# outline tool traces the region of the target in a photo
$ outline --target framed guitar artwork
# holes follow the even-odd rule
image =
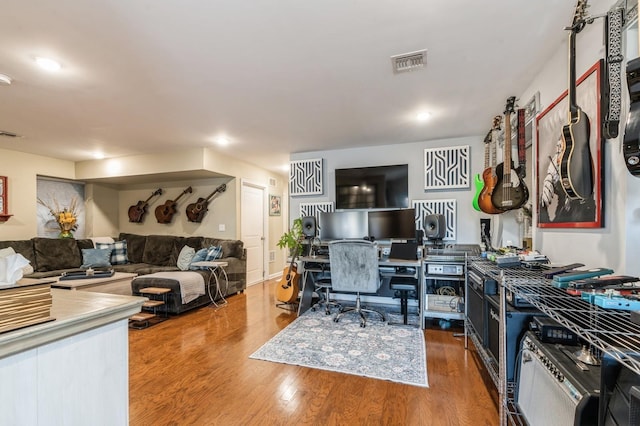
[[[567,142],[569,123],[568,113],[571,109],[567,90],[537,116],[537,194],[538,228],[599,228],[603,226],[602,177],[602,118],[603,60],[599,60],[581,76],[575,80],[575,103],[588,119],[581,122],[587,123],[584,141],[579,140],[577,132],[573,133],[574,150],[578,143],[588,143],[588,150],[590,154],[590,161],[585,161],[576,156],[571,159],[573,167],[579,159],[581,166],[573,170],[569,167],[563,168],[563,159],[567,158]],[[575,180],[572,188],[567,187],[565,178],[567,174]],[[584,185],[583,174],[589,178],[589,186]]]

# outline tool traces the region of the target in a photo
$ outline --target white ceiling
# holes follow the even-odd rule
[[[485,134],[494,115],[502,111],[506,97],[521,94],[548,58],[566,41],[563,27],[571,22],[575,1],[540,0],[530,1],[497,0],[475,1],[447,0],[325,0],[312,2],[299,0],[57,0],[9,0],[2,2],[0,33],[0,72],[14,79],[11,86],[0,86],[0,129],[23,135],[18,140],[0,136],[0,147],[72,160],[92,159],[93,150],[102,150],[107,157],[210,146],[214,137],[225,133],[232,143],[220,150],[272,170],[279,170],[292,152],[399,143]],[[392,73],[390,56],[428,48],[428,64],[424,70],[400,74]],[[39,55],[58,59],[64,67],[53,75],[36,68],[33,58]],[[423,108],[434,115],[428,123],[416,124],[414,115]]]

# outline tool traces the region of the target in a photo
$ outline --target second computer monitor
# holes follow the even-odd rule
[[[367,218],[367,211],[354,211],[326,212],[321,212],[319,216],[319,228],[321,240],[326,241],[345,239],[362,239],[368,237]]]
[[[416,238],[415,209],[405,209],[378,211],[370,211],[368,214],[368,235],[376,240],[390,240],[394,239],[403,240],[412,240]]]

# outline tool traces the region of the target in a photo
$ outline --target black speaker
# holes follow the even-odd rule
[[[416,232],[416,242],[420,245],[424,244],[423,243],[424,233],[422,229],[417,229]]]
[[[317,236],[317,231],[316,218],[313,216],[302,217],[302,231],[304,236],[308,238],[313,238]]]
[[[446,226],[445,219],[444,215],[436,214],[431,214],[426,216],[425,217],[424,222],[425,236],[429,239],[433,239],[440,240],[444,238],[446,234]]]

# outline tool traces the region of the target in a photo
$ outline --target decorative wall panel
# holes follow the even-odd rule
[[[317,203],[300,203],[300,217],[313,216],[317,219],[319,218],[319,212],[334,212],[334,202],[319,202]]]
[[[443,240],[456,240],[456,234],[457,201],[453,199],[446,199],[442,200],[413,200],[412,205],[416,212],[416,229],[422,229],[424,232],[424,216],[431,214],[441,214],[445,216],[446,226],[446,234]]]
[[[322,170],[322,159],[315,159],[311,160],[290,161],[289,191],[291,196],[310,195],[320,195],[323,193]]]
[[[469,188],[469,146],[464,146],[424,149],[425,185],[425,189],[444,189]]]

